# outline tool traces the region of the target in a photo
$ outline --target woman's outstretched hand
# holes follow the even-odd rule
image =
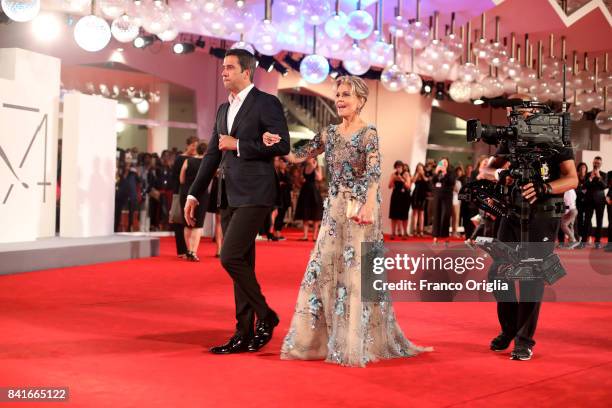
[[[264,145],[268,147],[280,142],[281,138],[278,134],[273,134],[269,132],[265,132],[262,137]]]

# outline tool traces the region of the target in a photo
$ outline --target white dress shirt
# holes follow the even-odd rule
[[[235,95],[230,93],[228,97],[229,102],[229,106],[227,114],[227,125],[228,133],[231,132],[232,126],[237,115],[244,101],[248,95],[250,91],[254,88],[254,84],[251,84]],[[193,195],[188,195],[187,199],[192,200],[198,202],[198,200]],[[236,143],[237,151],[237,156],[240,157],[239,148],[239,139]]]

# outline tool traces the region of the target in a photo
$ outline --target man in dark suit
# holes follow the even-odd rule
[[[585,186],[587,190],[586,195],[586,216],[587,224],[590,228],[588,229],[592,231],[592,217],[595,212],[596,220],[596,227],[593,235],[595,239],[595,248],[597,249],[601,248],[601,233],[603,222],[603,217],[606,204],[606,200],[604,191],[607,187],[607,182],[606,173],[601,170],[602,160],[601,156],[596,156],[593,161],[593,169],[587,176]]]
[[[190,226],[194,221],[194,211],[198,203],[195,198],[206,189],[217,169],[220,168],[218,204],[221,211],[221,221],[224,239],[220,257],[221,263],[233,280],[237,322],[235,333],[226,344],[211,348],[211,352],[218,354],[229,354],[247,351],[257,351],[269,342],[279,321],[278,316],[267,304],[255,275],[255,237],[275,202],[277,186],[273,162],[274,157],[288,154],[290,150],[288,129],[282,106],[276,97],[258,90],[252,83],[256,64],[255,57],[247,51],[240,49],[227,50],[223,63],[222,80],[225,88],[230,92],[229,101],[218,108],[215,124],[208,148],[196,177],[189,191],[189,195],[185,208],[185,219]],[[264,146],[262,137],[265,132],[280,134],[281,142],[272,146]],[[255,315],[258,320],[254,329]]]
[[[608,171],[607,175],[608,185],[608,191],[606,197],[607,206],[608,224],[608,242],[605,248],[606,252],[612,252],[612,171]]]

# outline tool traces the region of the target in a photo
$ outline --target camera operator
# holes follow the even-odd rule
[[[564,192],[577,186],[577,178],[573,150],[569,147],[560,148],[552,157],[543,159],[540,171],[542,180],[527,184],[516,190],[512,198],[514,206],[520,204],[521,197],[530,203],[529,216],[529,242],[545,243],[544,252],[553,253],[554,243],[560,224],[560,218],[542,215],[543,209],[548,200],[563,197]],[[532,349],[535,344],[534,337],[545,284],[541,279],[531,280],[523,280],[519,281],[521,301],[517,299],[514,281],[507,281],[510,290],[496,293],[498,319],[501,326],[501,333],[491,341],[490,348],[494,351],[502,351],[508,348],[514,339],[514,348],[511,354],[511,360],[529,360],[532,355]],[[480,170],[481,178],[511,186],[515,183],[503,168],[507,161],[502,155],[510,153],[507,143],[501,143],[494,156],[489,159],[489,164]],[[520,243],[520,221],[503,216],[499,226],[498,239],[503,242]],[[497,277],[499,264],[493,263],[489,272],[489,279],[506,279]],[[528,108],[517,109],[525,119],[533,114],[535,110]],[[515,95],[511,97],[529,100],[525,95]],[[542,255],[541,249],[538,255]]]

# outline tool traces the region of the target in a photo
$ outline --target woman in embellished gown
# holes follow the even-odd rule
[[[324,212],[321,228],[301,283],[294,315],[289,330],[282,345],[281,359],[322,360],[348,366],[364,366],[368,363],[382,359],[413,356],[427,349],[412,344],[404,335],[397,322],[391,302],[361,302],[361,242],[382,242],[383,236],[381,226],[380,159],[377,130],[374,126],[367,124],[358,116],[368,97],[368,89],[364,81],[357,77],[344,76],[337,79],[336,109],[343,122],[339,125],[330,125],[307,144],[288,156],[295,164],[325,152],[329,181],[329,194],[324,203]],[[356,199],[361,205],[357,215],[347,220],[347,204],[351,198]],[[278,136],[267,133],[263,137],[265,145],[271,145],[279,140]]]

